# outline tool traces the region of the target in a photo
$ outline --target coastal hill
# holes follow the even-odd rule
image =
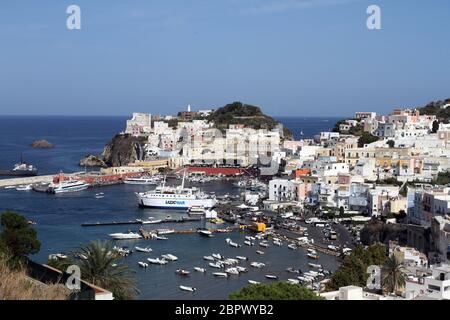
[[[431,102],[424,106],[418,108],[421,114],[435,115],[439,121],[441,121],[445,123],[449,123],[450,121],[450,105],[450,98],[446,98],[448,99]]]
[[[263,113],[259,107],[253,105],[245,104],[241,102],[233,102],[222,107],[216,110],[207,118],[209,122],[213,122],[215,127],[223,132],[231,124],[241,124],[254,129],[264,129],[271,130],[277,127],[280,123],[271,117]],[[286,138],[292,138],[292,133],[284,126],[283,131]]]

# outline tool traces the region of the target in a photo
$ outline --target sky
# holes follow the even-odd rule
[[[209,0],[2,0],[0,6],[0,115],[128,115],[133,112],[148,112],[154,114],[174,114],[190,105],[195,109],[217,108],[236,100],[260,106],[264,112],[273,116],[350,116],[356,111],[374,111],[386,114],[394,108],[421,106],[432,100],[450,98],[450,1],[445,0]],[[369,30],[366,25],[368,5],[377,4],[381,10],[381,30]],[[81,8],[81,30],[67,30],[67,7],[74,4]]]

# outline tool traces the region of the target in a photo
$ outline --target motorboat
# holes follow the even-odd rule
[[[141,221],[143,220],[139,221],[143,224],[157,224],[162,222],[162,220],[160,219],[154,219],[149,220],[147,220]]]
[[[26,185],[19,186],[15,189],[18,191],[31,191],[33,189],[31,184]]]
[[[220,254],[218,253],[216,254],[212,254],[212,258],[213,257],[216,259],[221,260],[225,258]]]
[[[209,263],[209,266],[213,268],[221,269],[222,268],[222,264],[216,263],[211,263],[213,262]]]
[[[168,238],[164,236],[155,236],[155,239],[158,240],[168,240]]]
[[[164,259],[154,258],[148,258],[147,260],[152,264],[164,265],[168,263],[168,261]]]
[[[245,242],[244,240],[244,244],[249,246],[253,246],[255,244],[250,241],[246,240]]]
[[[138,262],[138,265],[143,268],[147,268],[149,266],[148,263],[142,262]]]
[[[221,272],[220,272],[213,273],[214,276],[219,277],[228,277],[228,274],[226,273]]]
[[[195,206],[188,208],[187,213],[189,215],[198,215],[203,216],[205,213],[205,209],[202,207],[198,207]]]
[[[256,253],[261,255],[265,254],[265,252],[258,250],[257,249]]]
[[[205,273],[206,271],[206,269],[204,268],[198,267],[194,267],[194,270],[201,273]]]
[[[212,256],[203,256],[203,259],[209,261],[215,261],[215,258]]]
[[[194,287],[184,286],[180,285],[179,288],[184,291],[193,292],[195,292],[197,289]]]
[[[282,246],[282,242],[280,241],[274,241],[273,244],[277,246]]]
[[[204,229],[200,229],[197,231],[199,235],[207,237],[212,237],[213,235],[211,231]]]
[[[239,275],[239,270],[237,268],[233,267],[229,268],[228,268],[224,271],[228,274],[235,275]]]
[[[297,248],[298,247],[294,244],[290,244],[289,243],[288,248],[292,250],[296,250]]]
[[[173,229],[157,229],[156,231],[158,235],[172,234],[176,231]]]
[[[269,244],[266,242],[261,242],[260,241],[259,246],[267,248],[268,246],[269,248]]]
[[[309,266],[317,269],[321,269],[322,267],[323,266],[319,264],[309,263],[308,264]]]
[[[139,239],[142,237],[138,233],[132,232],[131,231],[127,233],[113,233],[108,235],[115,240],[126,240]]]
[[[250,264],[252,267],[258,268],[262,268],[266,265],[264,263],[258,262],[253,262]]]
[[[152,249],[147,247],[145,248],[136,246],[135,249],[135,250],[139,252],[148,253],[152,252]]]
[[[248,272],[248,269],[244,267],[240,266],[236,266],[235,268],[241,273],[242,272]]]
[[[289,267],[285,270],[290,273],[295,273],[299,274],[300,272],[300,270],[292,268],[293,267]]]
[[[190,274],[190,271],[183,269],[177,269],[176,272],[178,275],[187,276]]]
[[[245,261],[246,260],[248,260],[248,258],[244,256],[236,256],[237,259]]]
[[[123,181],[125,184],[138,185],[157,185],[158,183],[158,181],[152,177],[144,176],[140,176],[142,177],[132,177],[124,179]]]
[[[177,261],[178,259],[179,258],[174,255],[170,254],[163,254],[161,257],[166,260],[171,261]]]
[[[299,280],[295,279],[288,279],[287,282],[291,284],[298,284],[301,282]]]
[[[319,255],[317,254],[309,253],[307,254],[308,258],[317,260],[319,259]]]
[[[248,280],[248,283],[251,284],[260,284],[260,282],[252,280]]]
[[[264,276],[269,279],[274,279],[274,280],[278,279],[278,276],[274,275],[270,275],[268,274]]]

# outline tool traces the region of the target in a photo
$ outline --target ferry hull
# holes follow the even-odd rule
[[[139,205],[143,207],[162,208],[169,209],[173,208],[174,209],[187,209],[194,206],[201,206],[204,208],[212,208],[217,202],[213,199],[186,199],[178,200],[158,199],[154,199],[138,196],[139,201]]]

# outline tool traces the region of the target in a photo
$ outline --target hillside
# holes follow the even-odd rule
[[[439,120],[443,122],[448,123],[450,122],[450,107],[444,108],[441,107],[447,104],[450,104],[450,98],[446,98],[448,99],[431,102],[424,106],[419,108],[420,114],[436,115],[436,116]]]
[[[243,102],[233,102],[218,109],[208,117],[208,121],[214,122],[215,127],[223,131],[223,130],[227,129],[230,124],[240,124],[257,129],[266,129],[270,130],[275,128],[280,123],[271,117],[263,113],[259,107],[242,103]],[[292,135],[291,131],[284,126],[283,131],[286,139],[290,139]]]

